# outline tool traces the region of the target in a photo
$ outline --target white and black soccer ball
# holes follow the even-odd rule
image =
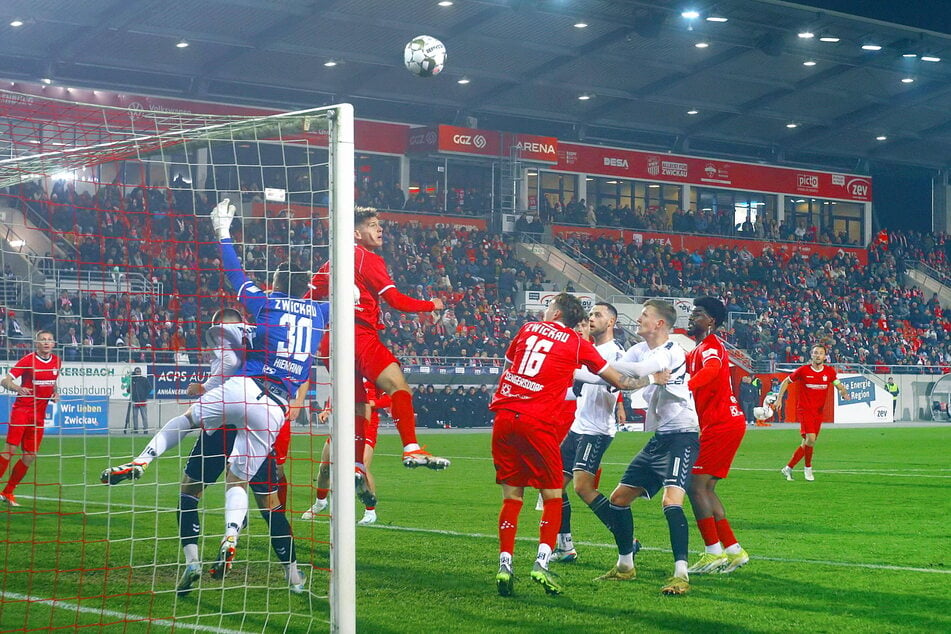
[[[420,77],[430,77],[439,74],[442,70],[447,59],[446,48],[440,40],[427,35],[419,35],[406,44],[404,51],[404,64],[409,71]]]
[[[766,395],[764,399],[764,405],[769,406],[773,405],[777,399],[777,394],[771,392]]]

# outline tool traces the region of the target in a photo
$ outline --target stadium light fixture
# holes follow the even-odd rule
[[[688,116],[689,115],[695,115],[699,114],[699,110],[695,109],[691,109],[687,111]]]
[[[888,137],[885,135],[878,135],[877,137],[876,135],[876,140],[881,142],[882,141],[886,141]]]
[[[51,85],[53,82],[51,78],[47,78],[45,77],[40,79],[40,82],[46,85]]]
[[[790,129],[794,129],[798,127],[798,124],[794,122],[790,122],[786,124],[786,128]]]
[[[583,21],[579,21],[573,25],[575,29],[576,28],[581,29],[586,28],[590,25]]]
[[[814,66],[818,63],[813,60],[807,60],[803,62],[803,66],[812,67]]]
[[[862,50],[876,52],[881,50],[882,46],[877,44],[871,43],[866,43],[861,46]]]
[[[918,57],[917,53],[913,52],[907,52],[902,54],[902,57],[906,59],[914,59]]]
[[[190,45],[188,41],[187,41],[183,39],[178,41],[175,45],[178,48],[182,49],[186,48]]]
[[[688,20],[692,20],[696,19],[700,17],[700,13],[695,10],[686,10],[681,13],[681,17]]]
[[[9,245],[13,248],[19,248],[25,245],[26,244],[24,240],[20,239],[14,239],[9,242]]]
[[[822,35],[818,38],[820,42],[831,43],[837,43],[841,40],[839,37],[831,35]]]
[[[797,37],[801,39],[811,39],[815,37],[815,35],[812,31],[808,29],[804,29],[803,31],[798,32]]]
[[[453,6],[454,2],[451,0],[442,0],[436,4],[441,7],[448,7]]]
[[[914,83],[915,79],[912,77],[905,77],[901,79],[901,83],[908,84]]]
[[[718,15],[711,15],[706,17],[706,21],[710,22],[719,23],[726,23],[728,20],[728,18]]]
[[[592,97],[592,95],[586,93],[578,96],[578,99],[584,101],[590,100]]]
[[[466,85],[470,83],[470,79],[464,76],[463,77],[457,80],[457,83],[461,85]]]
[[[19,19],[14,19],[8,24],[12,27],[16,28],[20,27],[24,25],[24,21]]]
[[[324,62],[323,66],[330,68],[332,68],[339,64],[338,63],[338,62],[333,59],[329,59],[328,61]]]
[[[941,58],[933,55],[923,55],[920,57],[921,61],[936,63],[941,61]]]

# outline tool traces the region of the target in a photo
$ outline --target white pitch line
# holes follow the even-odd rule
[[[46,604],[54,608],[67,610],[80,613],[91,614],[147,623],[152,626],[164,626],[170,628],[217,634],[252,634],[231,629],[225,629],[211,626],[195,625],[180,622],[172,619],[160,618],[152,618],[145,616],[126,613],[110,610],[85,607],[78,604],[54,599],[41,598],[9,592],[0,592],[0,597],[8,600],[19,601],[26,601],[31,603]]]
[[[794,559],[763,556],[751,556],[751,559],[784,563],[791,563],[821,565],[837,567],[843,567],[943,574],[951,574],[951,570],[946,570],[904,566],[822,560]],[[456,531],[378,524],[368,525],[372,529],[380,529],[442,535],[454,537],[463,537],[483,539],[494,539],[498,536],[475,533],[465,533]],[[603,548],[614,548],[615,544],[577,541],[579,545]],[[58,498],[34,497],[38,500],[68,502],[76,504],[83,504],[83,502]],[[99,506],[116,506],[120,504],[89,501],[84,503]],[[666,552],[670,549],[649,547],[644,547],[643,550],[650,551]],[[519,537],[518,541],[537,541],[532,537]],[[20,496],[28,500],[30,496]],[[175,510],[170,508],[156,510]]]
[[[943,472],[951,472],[951,469],[936,467],[932,469],[906,469],[899,473],[868,469],[822,469],[817,471],[818,474],[874,475],[879,476],[913,478],[939,478],[944,479],[951,478],[951,473],[943,476]],[[774,472],[779,473],[779,469],[773,468],[750,468],[733,466],[730,471],[757,472]],[[484,457],[453,457],[452,460],[463,460],[487,462],[492,458]],[[626,467],[628,463],[602,461],[601,465]],[[402,454],[394,454],[376,453],[375,455],[383,457],[400,457]]]
[[[787,563],[808,564],[838,567],[846,567],[928,573],[951,574],[951,570],[946,570],[926,568],[888,565],[819,560],[793,559],[762,556],[751,556],[751,559]],[[496,535],[469,533],[437,529],[428,529],[404,527],[377,523],[367,526],[373,530],[389,530],[443,535],[448,536],[487,539],[497,539]],[[576,541],[575,543],[581,545],[602,548],[616,548],[615,544]],[[643,547],[641,550],[663,552],[669,552],[669,549],[652,547]],[[517,541],[538,542],[536,537],[518,537]]]

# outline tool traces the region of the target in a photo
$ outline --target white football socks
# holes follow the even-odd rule
[[[186,564],[190,563],[194,563],[199,561],[199,553],[197,544],[189,544],[184,546],[183,545],[183,550]]]
[[[133,461],[148,466],[156,458],[160,456],[169,449],[177,446],[186,435],[196,427],[185,415],[179,415],[170,420],[154,435],[145,448]]]
[[[225,537],[237,537],[240,528],[247,514],[249,505],[247,490],[242,486],[230,486],[227,490],[225,496]]]

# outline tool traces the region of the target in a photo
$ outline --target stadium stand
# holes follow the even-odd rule
[[[38,226],[45,227],[58,255],[34,258],[35,269],[56,280],[56,294],[39,285],[31,297],[23,297],[9,265],[4,272],[0,307],[4,307],[3,355],[12,359],[28,347],[32,330],[53,326],[68,360],[128,359],[145,362],[197,362],[200,335],[224,289],[210,228],[195,217],[194,208],[204,202],[180,190],[133,188],[125,197],[114,184],[79,194],[68,182],[56,181],[48,193],[32,182],[7,190],[4,202],[21,210]],[[614,271],[624,291],[634,297],[719,295],[737,316],[723,334],[754,358],[791,363],[803,362],[815,336],[834,345],[834,360],[878,366],[951,364],[950,321],[944,316],[938,296],[904,284],[904,271],[918,265],[943,282],[951,279],[947,235],[884,231],[869,245],[869,265],[863,268],[851,253],[841,250],[832,258],[767,248],[758,258],[744,248],[708,247],[705,252],[676,251],[669,245],[627,243],[574,233],[555,242],[588,266]],[[426,227],[410,221],[390,223],[383,253],[394,272],[396,283],[420,296],[440,296],[451,308],[438,317],[384,311],[385,339],[407,363],[500,365],[508,337],[532,316],[517,303],[520,290],[553,290],[542,267],[526,265],[514,256],[515,236],[456,227]],[[316,268],[295,245],[324,242],[325,226],[280,214],[276,217],[247,219],[235,232],[244,240],[244,257],[249,269],[265,270],[286,256],[303,268]],[[594,225],[737,236],[743,232],[713,216],[676,211],[668,220],[648,211],[600,207],[594,210]],[[358,192],[360,202],[415,211],[438,210],[425,191],[405,199],[400,189],[377,180]],[[794,229],[767,221],[748,238],[845,244],[844,237],[808,231],[797,236]],[[591,209],[582,201],[559,204],[541,214],[553,221],[588,223]],[[482,207],[482,194],[472,189],[462,196],[454,214],[474,214]],[[266,234],[290,235],[291,250],[265,245]],[[140,278],[138,292],[119,292],[118,276]],[[116,280],[115,291],[94,292],[91,281]],[[175,238],[164,243],[142,238],[170,232]],[[258,194],[253,183],[241,186],[249,200]]]

